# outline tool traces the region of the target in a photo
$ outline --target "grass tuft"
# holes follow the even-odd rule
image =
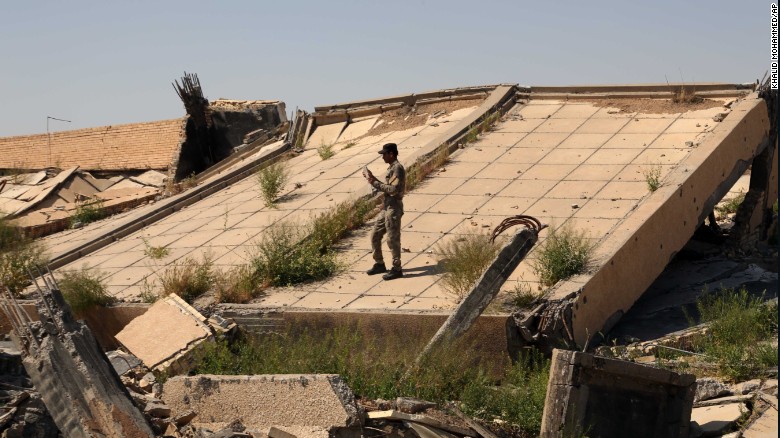
[[[508,291],[509,299],[509,304],[518,308],[528,308],[540,298],[541,294],[534,291],[529,283],[518,279],[514,287]]]
[[[661,166],[653,166],[643,170],[643,175],[650,191],[655,192],[659,188],[661,184],[660,180],[661,174]]]
[[[491,243],[489,235],[473,233],[451,239],[438,245],[437,250],[444,271],[442,282],[444,288],[460,300],[464,298],[497,255],[499,248],[495,243]]]
[[[157,280],[151,284],[147,283],[143,288],[142,299],[147,302],[152,302],[161,297],[174,293],[189,303],[210,290],[214,282],[213,264],[211,256],[207,254],[199,261],[192,257],[187,257],[172,264],[159,273]]]
[[[231,267],[226,271],[215,274],[214,281],[215,301],[219,303],[245,303],[256,297],[259,291],[257,278],[254,271],[249,267],[245,265]]]
[[[537,258],[532,267],[544,286],[551,287],[559,281],[580,273],[584,272],[591,258],[593,246],[588,240],[584,232],[575,231],[568,223],[557,229],[550,227],[549,234],[537,252]]]
[[[144,237],[143,241],[145,246],[144,254],[152,259],[157,260],[167,257],[170,253],[170,249],[165,246],[152,246]]]
[[[85,314],[88,310],[98,306],[106,306],[116,302],[115,298],[107,293],[107,288],[103,280],[103,276],[100,271],[85,266],[77,271],[66,271],[58,282],[59,286],[64,298],[69,304],[74,315],[78,318],[83,318]]]
[[[744,202],[746,194],[740,191],[740,193],[734,197],[725,199],[715,207],[716,211],[722,216],[736,213],[740,205]]]
[[[326,160],[334,156],[335,155],[335,151],[333,149],[333,144],[322,144],[321,146],[317,148],[318,155],[319,155],[322,160]]]
[[[277,199],[289,178],[289,171],[284,163],[278,162],[261,169],[257,174],[257,178],[262,199],[267,207],[274,207]]]
[[[709,324],[709,333],[699,341],[697,348],[716,362],[720,374],[735,381],[741,381],[764,376],[764,370],[778,366],[778,347],[770,341],[778,337],[778,312],[777,303],[764,304],[762,298],[751,296],[747,290],[743,288],[738,291],[726,288],[721,294],[700,298],[697,302],[697,307],[702,323]]]
[[[103,205],[102,200],[96,198],[95,200],[90,200],[76,204],[76,211],[70,220],[71,222],[71,227],[79,226],[77,224],[85,225],[92,222],[99,220],[107,216],[107,213]]]

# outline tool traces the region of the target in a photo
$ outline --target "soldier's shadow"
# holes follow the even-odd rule
[[[437,275],[443,273],[444,271],[440,263],[432,265],[428,265],[416,267],[404,267],[403,269],[404,277],[409,278],[431,275]]]

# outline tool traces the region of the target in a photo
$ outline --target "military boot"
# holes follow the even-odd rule
[[[375,263],[372,268],[366,271],[366,274],[371,275],[373,275],[387,272],[387,270],[384,264],[382,263]]]
[[[391,280],[403,277],[403,274],[401,270],[400,270],[393,269],[388,272],[382,276],[383,280]]]

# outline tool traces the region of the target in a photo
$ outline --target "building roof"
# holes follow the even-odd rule
[[[184,124],[183,118],[169,120],[108,126],[50,133],[0,138],[0,169],[40,169],[50,167],[66,168],[76,166],[83,170],[97,170],[114,171],[125,170],[168,169],[178,149]]]

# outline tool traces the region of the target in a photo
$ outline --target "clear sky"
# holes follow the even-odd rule
[[[770,1],[598,1],[550,2],[431,0],[399,1],[196,1],[6,1],[0,3],[0,136],[46,132],[46,116],[68,119],[73,123],[51,121],[51,131],[175,118],[185,112],[171,85],[184,71],[198,73],[206,98],[277,99],[287,102],[288,113],[298,107],[308,110],[320,105],[452,87],[504,83],[539,85],[662,83],[666,81],[744,83],[760,79],[769,68]]]

